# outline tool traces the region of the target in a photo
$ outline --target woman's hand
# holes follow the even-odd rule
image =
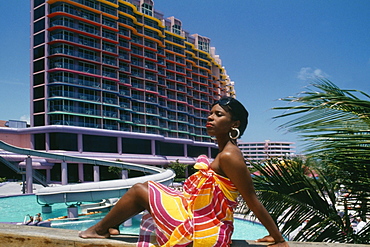
[[[273,242],[273,243],[268,245],[268,246],[273,247],[289,247],[289,245],[285,240],[280,242],[275,242],[274,238],[272,236],[268,235],[269,236],[266,236],[262,238],[255,240],[258,242]]]
[[[268,235],[264,237],[256,240],[258,242],[275,242],[274,238],[272,236]]]

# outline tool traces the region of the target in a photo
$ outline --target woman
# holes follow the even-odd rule
[[[240,194],[260,221],[267,229],[270,235],[257,241],[275,242],[270,246],[279,247],[284,247],[288,246],[270,215],[257,198],[249,171],[245,163],[244,158],[236,143],[236,139],[242,135],[247,125],[248,112],[240,102],[230,97],[224,97],[214,103],[208,117],[206,126],[208,134],[217,140],[219,152],[211,164],[204,155],[199,157],[195,166],[199,171],[188,178],[184,184],[184,194],[152,181],[135,185],[120,199],[116,205],[100,222],[78,235],[83,238],[104,238],[119,233],[116,227],[126,220],[142,211],[146,210],[150,213],[143,216],[138,246],[151,246],[150,243],[156,246],[189,246],[229,246],[231,242],[231,237],[233,230],[233,210],[236,205],[236,197]]]
[[[41,214],[42,213],[37,213],[39,214],[36,214],[35,220],[36,224],[37,224],[43,220]]]

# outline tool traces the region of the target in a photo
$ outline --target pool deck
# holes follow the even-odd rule
[[[82,239],[78,237],[78,231],[74,230],[59,229],[55,228],[41,227],[17,225],[1,224],[0,222],[0,246],[13,247],[38,247],[42,246],[55,247],[131,247],[136,246],[137,236],[129,235],[118,235],[109,239]],[[290,247],[341,247],[369,247],[370,245],[354,244],[321,243],[291,242],[289,242]],[[243,240],[233,240],[231,247],[259,247],[268,245],[268,243],[257,243],[251,240],[241,241]]]
[[[137,236],[131,235],[119,235],[109,239],[82,239],[78,237],[78,231],[54,228],[30,226],[5,224],[0,223],[0,247],[38,247],[42,246],[55,247],[131,247],[136,246]],[[358,244],[319,243],[295,242],[289,242],[290,247],[353,247],[370,247],[370,245]],[[21,191],[21,187],[19,183],[0,183],[0,197],[14,195],[19,195]],[[269,243],[257,243],[252,240],[233,240],[231,247],[256,247],[267,246]]]

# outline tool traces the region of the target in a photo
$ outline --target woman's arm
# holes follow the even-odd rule
[[[271,216],[265,208],[260,202],[257,197],[253,184],[250,173],[245,163],[244,158],[238,149],[228,151],[226,150],[219,154],[219,167],[222,171],[235,185],[250,209],[252,210],[255,215],[259,220],[266,228],[275,242],[277,244],[272,246],[288,246]],[[264,237],[263,240],[273,240],[270,238]],[[281,245],[277,243],[285,243]]]

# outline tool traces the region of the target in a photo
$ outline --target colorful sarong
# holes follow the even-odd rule
[[[154,182],[149,182],[149,199],[151,210],[151,214],[143,215],[138,246],[142,247],[155,246],[174,246],[178,247],[187,246],[201,247],[222,246],[229,246],[231,242],[231,236],[233,232],[233,210],[237,204],[236,199],[238,195],[236,188],[231,181],[227,178],[215,173],[211,168],[207,157],[201,154],[198,158],[194,167],[199,170],[185,181],[182,192],[169,188],[161,184]]]

